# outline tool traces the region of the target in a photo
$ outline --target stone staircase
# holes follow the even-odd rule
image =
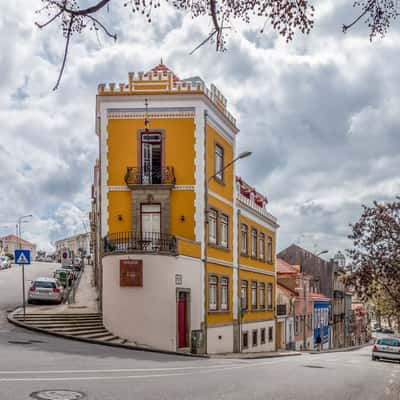
[[[114,335],[104,327],[101,313],[92,313],[44,314],[27,313],[24,319],[23,313],[13,313],[13,319],[18,323],[41,331],[60,335],[73,337],[78,339],[94,341],[100,343],[106,343],[124,344],[126,341]]]

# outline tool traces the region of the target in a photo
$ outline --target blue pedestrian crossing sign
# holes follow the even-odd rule
[[[15,250],[15,263],[18,264],[30,264],[30,250]]]

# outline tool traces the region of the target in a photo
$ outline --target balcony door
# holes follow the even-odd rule
[[[161,230],[161,213],[160,204],[141,204],[141,229],[142,239],[147,240],[154,240],[159,238]]]
[[[162,170],[161,168],[162,164],[161,133],[142,133],[141,138],[141,153],[142,157],[141,174],[143,184],[157,184],[161,183],[162,175]]]

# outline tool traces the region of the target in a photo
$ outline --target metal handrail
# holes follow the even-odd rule
[[[175,236],[169,234],[154,232],[120,232],[110,234],[103,239],[103,248],[105,254],[120,253],[164,253],[177,254],[177,242]]]
[[[127,185],[154,184],[169,184],[174,185],[176,180],[174,173],[174,168],[170,166],[160,167],[148,166],[140,167],[135,166],[131,167],[128,167],[124,178]]]

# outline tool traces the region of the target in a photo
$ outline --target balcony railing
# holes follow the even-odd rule
[[[148,185],[159,184],[174,185],[175,183],[174,168],[170,166],[162,167],[148,167],[128,167],[125,176],[125,181],[127,185],[143,185],[150,184]]]
[[[286,304],[278,304],[277,307],[277,315],[280,316],[287,315],[287,308]]]
[[[153,232],[120,232],[118,233],[114,233],[107,236],[103,239],[104,252],[105,254],[120,253],[160,253],[177,254],[177,242],[175,236],[168,234]]]

